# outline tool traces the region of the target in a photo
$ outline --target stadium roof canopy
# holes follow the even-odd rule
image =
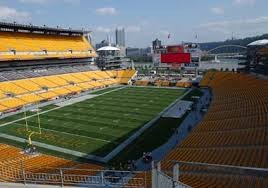
[[[104,46],[106,47],[102,47],[97,50],[98,51],[120,51],[120,49],[112,46]]]
[[[264,39],[262,40],[258,40],[247,45],[250,46],[263,46],[268,45],[268,39]]]
[[[0,22],[0,31],[4,31],[19,32],[24,32],[26,31],[31,32],[35,33],[33,32],[49,33],[60,34],[77,35],[81,35],[86,34],[91,32],[92,31],[82,30],[77,30],[69,28],[68,29],[64,28],[56,27],[49,27],[45,25],[43,26],[38,26],[30,24],[28,25],[15,23]]]

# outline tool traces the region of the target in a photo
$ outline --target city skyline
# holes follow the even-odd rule
[[[146,47],[150,45],[152,40],[159,38],[165,44],[170,44],[179,43],[183,41],[201,42],[218,41],[222,41],[232,37],[241,38],[249,36],[259,35],[267,32],[268,28],[268,14],[266,9],[268,2],[264,0],[225,0],[216,2],[212,0],[197,1],[175,0],[164,1],[156,0],[138,1],[110,0],[45,0],[0,0],[0,20],[21,23],[31,23],[37,25],[44,25],[77,28],[83,28],[92,30],[93,42],[97,43],[106,38],[107,34],[113,36],[116,28],[125,28],[126,36],[126,46],[137,47]]]

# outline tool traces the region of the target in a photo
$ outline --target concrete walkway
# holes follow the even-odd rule
[[[193,130],[198,124],[198,123],[202,121],[203,117],[202,113],[199,112],[204,105],[209,104],[209,100],[205,100],[210,98],[210,95],[208,90],[205,89],[201,91],[205,92],[204,93],[202,97],[200,98],[198,104],[195,106],[197,107],[195,111],[190,112],[175,132],[173,136],[170,138],[168,142],[159,147],[152,151],[152,156],[154,161],[159,161],[163,159],[165,155],[169,152],[179,144],[186,138],[189,133],[188,131],[188,127],[191,126]],[[151,164],[147,164],[143,163],[142,158],[141,158],[135,162],[138,171],[143,171],[151,169]]]

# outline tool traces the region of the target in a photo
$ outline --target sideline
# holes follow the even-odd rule
[[[69,103],[71,104],[55,107],[55,108],[40,112],[39,115],[43,114],[59,109],[69,105],[75,104],[73,103]],[[1,124],[0,127],[4,127],[4,126],[12,124],[18,122],[22,120],[25,120],[25,116],[24,118],[21,118],[16,120]],[[115,90],[108,91],[104,93],[98,95],[94,95],[93,97],[90,98],[93,98],[103,95],[119,90],[126,88],[127,86],[123,87],[113,89]],[[27,116],[26,119],[30,119],[29,118],[37,116],[37,114],[32,114],[34,115]],[[81,97],[70,99],[71,100],[76,100],[74,99],[84,98],[84,96],[79,96]],[[83,101],[86,100],[88,99],[84,99]],[[57,105],[57,103],[53,104],[56,105]],[[90,92],[89,95],[86,96],[90,96]],[[66,102],[70,101],[68,100],[69,101],[64,101]],[[77,101],[80,102],[81,102],[81,101]]]

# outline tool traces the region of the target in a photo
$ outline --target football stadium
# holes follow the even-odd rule
[[[238,187],[268,187],[268,82],[267,77],[239,71],[227,71],[208,70],[195,78],[179,78],[174,73],[158,76],[141,76],[134,67],[120,68],[116,65],[106,69],[98,67],[95,62],[99,55],[91,43],[89,35],[90,31],[28,25],[2,22],[0,26],[0,187],[108,187],[143,188]],[[181,53],[175,58],[180,58],[181,54],[188,60],[191,54]]]

